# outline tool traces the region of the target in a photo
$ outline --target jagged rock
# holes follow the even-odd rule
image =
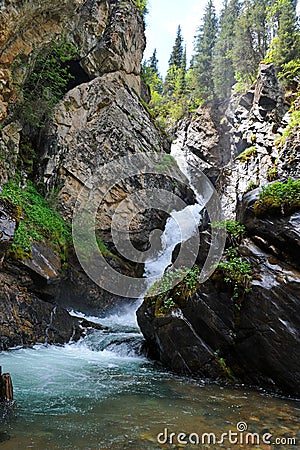
[[[231,144],[231,162],[225,166],[217,184],[222,194],[222,201],[226,218],[234,218],[237,204],[241,199],[242,195],[253,185],[267,185],[270,169],[274,169],[274,164],[279,167],[288,157],[286,150],[279,152],[275,144],[278,137],[278,133],[287,123],[286,115],[290,106],[286,101],[284,92],[280,86],[278,80],[276,70],[273,64],[260,64],[257,81],[248,92],[241,96],[235,95],[230,100],[226,113],[226,117],[228,121]],[[255,152],[244,161],[237,158],[240,154],[249,148],[255,147]],[[285,171],[284,176],[289,176],[290,170]]]
[[[150,354],[176,372],[205,376],[216,377],[216,354],[223,358],[235,377],[241,381],[274,389],[294,395],[300,395],[300,372],[298,355],[300,350],[300,321],[297,313],[300,302],[300,272],[259,248],[251,240],[246,240],[241,248],[241,252],[251,260],[255,274],[250,293],[245,297],[240,310],[236,308],[232,294],[216,274],[210,279],[200,286],[198,291],[181,310],[180,315],[170,313],[163,317],[155,317],[153,308],[145,301],[137,313],[139,324],[150,349]]]
[[[185,154],[188,159],[192,159],[191,154],[197,155],[194,161],[199,169],[204,172],[209,179],[214,182],[220,173],[220,168],[224,166],[230,160],[230,153],[223,150],[228,146],[225,123],[221,124],[217,127],[215,122],[220,123],[220,117],[213,117],[219,115],[211,108],[200,108],[189,117],[184,119],[177,125],[176,136],[173,146],[179,149]]]
[[[273,250],[278,257],[285,261],[288,261],[297,268],[300,269],[300,212],[287,217],[279,217],[259,218],[254,215],[254,204],[259,195],[260,189],[256,189],[244,195],[238,208],[237,217],[239,221],[245,225],[248,233],[262,248]]]
[[[154,126],[148,113],[142,105],[138,96],[128,86],[126,77],[119,72],[106,75],[76,87],[67,94],[64,100],[56,109],[51,126],[45,139],[45,150],[44,159],[46,166],[43,172],[45,182],[49,188],[60,188],[59,196],[60,210],[66,219],[72,219],[75,203],[82,188],[93,176],[92,187],[100,186],[103,193],[111,186],[106,186],[103,174],[101,176],[101,167],[123,156],[143,152],[149,152],[169,150],[169,143],[165,136]],[[102,233],[109,239],[112,218],[120,204],[120,213],[128,217],[133,214],[135,206],[130,197],[137,189],[147,189],[160,188],[175,192],[183,198],[186,194],[186,188],[177,188],[170,178],[159,176],[144,176],[130,182],[119,178],[122,167],[113,169],[115,174],[115,186],[103,198],[103,202],[97,216],[97,222]],[[133,240],[139,248],[145,246],[150,232],[156,225],[161,226],[166,215],[153,211],[140,214],[136,214],[127,223],[131,222],[130,231]]]
[[[16,222],[15,213],[10,205],[0,199],[0,267],[3,260],[6,251],[10,246],[13,240],[14,234],[16,227]]]
[[[15,0],[11,0],[0,5],[0,114],[0,123],[6,118],[9,104],[15,102],[16,92],[16,86],[13,81],[12,70],[13,64],[18,56],[24,57],[29,55],[58,36],[64,34],[78,49],[78,61],[71,61],[71,71],[75,78],[72,83],[76,85],[109,72],[122,72],[127,81],[127,85],[141,95],[145,94],[145,87],[140,78],[140,64],[145,46],[144,25],[142,16],[133,2],[118,0],[87,0],[69,0],[48,2],[35,0],[26,3]],[[17,131],[11,140],[4,129],[0,134],[0,182],[6,182],[9,176],[13,175],[15,168],[14,162],[18,154],[20,136]]]
[[[26,288],[18,286],[15,277],[5,273],[0,273],[0,300],[1,304],[0,313],[0,350],[5,350],[10,347],[21,346],[29,346],[36,343],[57,343],[61,344],[67,342],[71,339],[76,340],[81,336],[82,331],[78,324],[78,320],[69,315],[67,311],[60,307],[50,303],[40,300],[36,295],[28,293]]]
[[[58,282],[60,278],[61,266],[61,260],[59,255],[56,255],[50,246],[42,243],[32,243],[31,245],[32,253],[30,258],[27,258],[22,261],[23,264],[46,280],[49,284]]]

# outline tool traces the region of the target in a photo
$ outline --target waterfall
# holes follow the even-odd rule
[[[201,221],[203,206],[203,199],[201,195],[194,186],[192,180],[192,174],[189,166],[189,162],[194,155],[185,153],[181,149],[180,143],[176,141],[172,144],[171,153],[182,173],[186,176],[190,183],[190,186],[194,192],[196,200],[195,204],[186,206],[185,208],[180,211],[172,211],[170,216],[167,220],[163,234],[161,236],[161,249],[156,258],[150,260],[145,263],[144,272],[144,276],[147,278],[162,275],[168,266],[172,264],[172,255],[174,250],[177,245],[190,239],[194,234],[198,232],[198,227]]]

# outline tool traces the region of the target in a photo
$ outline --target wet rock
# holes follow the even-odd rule
[[[249,257],[256,274],[251,286],[251,291],[244,303],[241,311],[240,318],[233,355],[238,372],[246,382],[277,388],[292,395],[300,396],[300,366],[299,362],[300,340],[300,322],[298,313],[300,302],[300,272],[276,258],[269,253],[263,251],[249,240],[244,243],[243,253]]]
[[[20,346],[29,346],[37,343],[60,344],[67,342],[71,339],[75,340],[79,339],[82,331],[78,324],[78,320],[70,316],[68,312],[62,308],[51,303],[40,300],[37,296],[28,292],[26,288],[19,286],[16,281],[11,275],[2,273],[0,276],[0,299],[1,303],[0,316],[0,350],[6,350],[11,347]]]
[[[246,239],[240,247],[241,254],[251,262],[253,269],[253,279],[250,292],[243,299],[241,308],[237,308],[233,293],[218,272],[199,287],[198,291],[181,309],[180,314],[169,313],[164,317],[156,317],[152,305],[145,301],[137,312],[138,321],[149,347],[151,356],[161,361],[174,371],[181,373],[191,373],[196,375],[213,377],[224,376],[224,362],[229,370],[225,371],[229,378],[233,375],[242,382],[253,384],[297,396],[300,396],[300,367],[298,355],[300,350],[300,324],[297,312],[300,305],[300,272],[254,244],[250,239]],[[217,375],[215,362],[223,369]]]
[[[257,218],[254,213],[254,204],[259,195],[260,189],[256,189],[244,195],[238,209],[237,216],[238,220],[246,226],[248,234],[261,246],[267,250],[273,250],[275,254],[283,260],[288,262],[300,270],[300,212],[287,217],[279,217]]]
[[[27,258],[21,262],[27,267],[40,276],[49,284],[58,282],[60,278],[61,274],[61,260],[60,256],[56,254],[50,246],[42,243],[32,243],[31,245],[32,251],[31,258]]]

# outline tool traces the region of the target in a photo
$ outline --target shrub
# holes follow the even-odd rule
[[[269,182],[276,181],[274,180],[278,179],[278,171],[275,163],[269,170],[267,174],[267,179]]]
[[[3,186],[0,196],[14,206],[18,212],[17,219],[19,222],[14,238],[11,249],[11,256],[19,259],[23,259],[31,256],[31,242],[48,242],[61,256],[64,259],[66,255],[67,244],[71,239],[70,227],[62,218],[57,211],[51,209],[43,197],[38,192],[32,183],[28,182],[27,188],[23,190],[20,187],[18,181],[12,180]]]
[[[157,316],[163,315],[179,307],[185,306],[187,302],[196,291],[199,284],[199,280],[200,270],[198,266],[194,266],[191,270],[186,267],[168,272],[158,281],[150,287],[145,297],[145,301],[154,308],[155,314]]]
[[[253,157],[257,156],[257,150],[255,146],[251,146],[245,150],[235,158],[241,162],[245,162],[249,160]]]
[[[258,199],[254,205],[254,212],[257,217],[263,217],[280,214],[284,216],[289,215],[296,211],[300,210],[300,180],[294,181],[290,178],[286,183],[280,182],[275,182],[265,187],[263,187]]]
[[[246,230],[244,226],[237,221],[235,220],[221,220],[223,221],[213,222],[212,221],[211,226],[216,228],[225,229],[228,234],[228,237],[232,245],[237,245],[245,234]]]
[[[219,262],[217,267],[221,270],[225,282],[233,286],[234,295],[232,296],[236,299],[242,299],[245,293],[249,292],[249,284],[252,279],[252,267],[250,263],[244,258],[239,255],[237,248],[229,247],[225,254],[225,260]]]

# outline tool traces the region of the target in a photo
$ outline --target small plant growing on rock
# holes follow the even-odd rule
[[[199,266],[194,266],[191,270],[186,267],[168,272],[164,274],[161,280],[157,281],[154,285],[150,287],[145,297],[145,300],[148,305],[154,308],[154,312],[156,316],[160,316],[170,312],[178,308],[186,305],[188,301],[198,288],[200,271]]]
[[[234,220],[221,220],[223,221],[212,222],[210,226],[223,229],[225,229],[228,235],[228,238],[232,246],[234,246],[238,245],[241,241],[246,232],[244,225],[240,224],[238,221]]]
[[[56,211],[50,208],[46,201],[38,192],[32,183],[28,182],[26,189],[21,189],[17,180],[12,180],[3,186],[0,197],[7,201],[16,208],[18,212],[16,218],[19,223],[15,233],[11,249],[10,255],[17,259],[23,259],[31,256],[31,242],[48,242],[64,259],[66,250],[67,244],[71,239],[71,235],[69,226]]]
[[[255,146],[251,146],[245,150],[235,158],[242,162],[246,162],[250,160],[253,157],[257,156],[257,150]]]
[[[278,172],[275,162],[274,165],[269,170],[267,174],[267,179],[269,182],[276,181],[274,180],[278,179]]]
[[[280,182],[275,182],[265,187],[263,187],[258,199],[254,205],[254,212],[257,217],[265,217],[279,214],[284,216],[289,215],[296,211],[300,210],[300,180],[293,181],[290,177],[286,183]]]
[[[259,183],[252,181],[251,180],[246,188],[245,193],[249,192],[255,189],[259,186]]]
[[[252,267],[250,263],[244,258],[240,256],[237,248],[229,247],[225,254],[225,260],[219,262],[218,267],[221,271],[223,275],[225,282],[233,287],[234,294],[233,295],[234,299],[239,299],[239,303],[236,305],[240,305],[243,298],[245,294],[250,291],[249,284],[252,279]]]

